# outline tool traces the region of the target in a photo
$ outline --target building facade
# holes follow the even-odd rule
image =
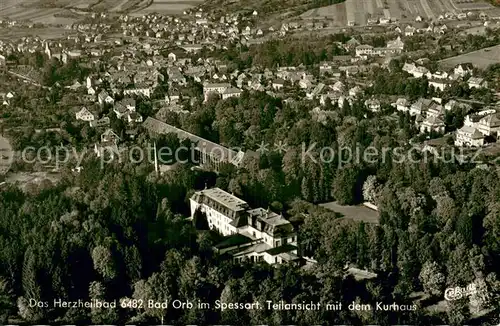
[[[190,199],[191,218],[194,218],[197,211],[205,214],[209,227],[226,237],[223,243],[216,246],[217,252],[230,254],[233,259],[237,261],[249,260],[256,262],[266,262],[270,264],[277,264],[287,262],[298,262],[300,258],[297,253],[297,234],[292,224],[281,215],[262,208],[251,209],[246,202],[233,195],[226,192],[219,188],[212,188],[196,192]]]

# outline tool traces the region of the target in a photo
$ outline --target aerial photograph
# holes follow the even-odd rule
[[[488,325],[500,326],[500,0],[0,0],[0,325],[332,325]]]

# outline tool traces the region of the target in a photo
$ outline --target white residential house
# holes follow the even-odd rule
[[[491,136],[498,135],[500,131],[500,118],[498,113],[494,113],[496,114],[491,114],[484,117],[480,119],[476,126],[481,133],[487,136]]]
[[[440,133],[444,133],[445,128],[445,124],[444,121],[440,118],[435,116],[431,116],[424,120],[420,126],[420,132],[423,133],[428,132],[432,132],[432,131]]]
[[[434,79],[439,79],[437,80],[443,79],[447,79],[449,78],[449,74],[445,72],[438,71],[434,73],[428,72],[426,75],[426,76],[429,80]]]
[[[464,77],[468,74],[472,74],[473,72],[473,67],[472,63],[464,63],[457,65],[454,69],[454,74],[460,76],[460,77]]]
[[[280,79],[275,79],[272,84],[272,88],[275,90],[281,90],[284,86],[284,80]]]
[[[331,104],[338,103],[338,101],[341,95],[338,93],[328,93],[320,95],[320,104],[323,106],[325,106],[328,100],[329,100]]]
[[[231,88],[231,85],[227,83],[205,83],[203,86],[204,97],[204,101],[207,101],[210,94],[216,94],[220,96],[228,89]]]
[[[331,86],[331,89],[335,92],[341,92],[341,93],[345,92],[346,88],[345,84],[340,81],[338,81]]]
[[[116,102],[113,108],[113,111],[116,115],[117,118],[120,119],[126,115],[129,112],[126,106],[125,106],[120,102],[117,103]]]
[[[138,95],[148,97],[152,96],[151,95],[152,91],[150,87],[143,86],[139,86],[134,88],[129,89],[125,89],[123,92],[124,95]]]
[[[143,121],[143,120],[142,116],[138,113],[134,111],[127,111],[127,112],[125,115],[126,119],[129,124],[132,123],[142,123]]]
[[[312,92],[306,94],[306,97],[309,99],[313,99],[315,98],[321,94],[325,88],[325,84],[321,83],[319,83],[312,91]]]
[[[103,105],[104,104],[112,104],[114,103],[114,99],[104,90],[103,90],[99,93],[98,98],[98,100],[99,104]]]
[[[226,237],[223,242],[215,246],[215,250],[221,254],[225,253],[231,255],[232,259],[238,262],[249,260],[255,262],[266,262],[272,265],[299,260],[297,249],[297,234],[292,224],[282,216],[262,208],[251,209],[247,203],[239,198],[218,188],[212,188],[199,191],[194,193],[190,200],[191,217],[193,221],[199,213],[205,216],[209,227]]]
[[[427,117],[434,116],[439,117],[443,115],[445,111],[444,107],[443,106],[436,103],[433,103],[428,107],[427,112]]]
[[[101,142],[103,143],[112,142],[116,144],[118,141],[119,143],[120,138],[112,129],[108,129],[102,134],[101,135]]]
[[[177,59],[177,55],[175,53],[171,52],[170,52],[167,57],[168,59],[168,61],[173,62],[175,62]]]
[[[309,79],[301,79],[299,82],[299,87],[303,89],[308,89],[312,88],[313,84],[312,83]]]
[[[381,17],[383,18],[380,18],[380,24],[384,24],[383,25],[391,23],[390,22],[390,18],[385,17]]]
[[[409,64],[410,63],[405,63],[402,69],[402,70],[407,72],[412,75],[416,78],[420,78],[425,75],[429,73],[428,69],[422,66],[417,66],[414,64],[413,63]]]
[[[486,81],[482,78],[474,77],[472,77],[467,81],[469,88],[484,88],[488,87],[488,85]]]
[[[381,105],[379,100],[373,98],[365,101],[365,105],[369,110],[373,112],[377,112],[380,111]]]
[[[406,112],[408,112],[410,108],[409,105],[409,101],[405,98],[398,98],[395,104],[397,111]]]
[[[119,102],[122,104],[127,108],[127,110],[131,111],[131,112],[136,110],[136,102],[134,98],[133,98],[128,97],[123,99]]]
[[[464,126],[457,130],[455,140],[455,146],[463,147],[467,146],[468,147],[480,147],[484,145],[484,135],[477,129],[473,127],[468,126]]]
[[[407,36],[413,36],[415,34],[415,30],[416,30],[413,26],[408,25],[407,27],[406,25],[404,32],[406,37]]]
[[[429,107],[432,103],[432,100],[421,98],[417,101],[418,102],[413,103],[410,108],[410,115],[415,116],[423,114]]]
[[[450,85],[446,80],[442,79],[436,79],[432,80],[429,80],[429,86],[433,86],[435,89],[439,89],[440,91],[444,91],[445,89],[446,88],[450,86]]]
[[[84,106],[81,110],[76,113],[76,120],[79,120],[89,122],[94,121],[95,117],[93,113],[92,113],[85,107]]]
[[[324,62],[320,62],[319,69],[319,71],[320,75],[324,75],[326,73],[332,72],[334,67],[334,66],[333,62],[323,61]]]
[[[401,52],[404,48],[404,42],[402,41],[400,36],[399,35],[396,39],[387,43],[387,49],[394,50],[396,50],[396,52]]]
[[[351,98],[355,98],[362,94],[363,92],[362,88],[358,86],[354,86],[353,88],[349,89],[349,95]]]
[[[373,54],[374,49],[372,46],[368,45],[358,45],[355,50],[356,56],[360,57],[363,56],[368,56]]]

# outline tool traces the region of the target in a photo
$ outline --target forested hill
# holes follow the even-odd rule
[[[346,0],[236,0],[238,1],[230,0],[207,0],[203,6],[208,9],[217,11],[224,10],[224,13],[243,11],[250,11],[250,14],[254,9],[261,15],[270,15],[290,13],[299,14],[311,9],[317,8],[343,2]]]

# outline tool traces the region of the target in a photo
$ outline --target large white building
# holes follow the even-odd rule
[[[88,108],[83,107],[82,109],[75,114],[77,120],[80,120],[88,122],[94,121],[95,117],[96,116],[87,109]]]
[[[198,210],[206,215],[209,227],[227,237],[224,241],[216,246],[216,250],[221,254],[228,253],[237,261],[250,260],[256,262],[263,261],[272,264],[297,261],[301,258],[297,255],[297,235],[292,224],[282,216],[262,208],[251,209],[246,202],[233,195],[226,192],[219,188],[212,188],[196,192],[190,199],[191,217],[193,218]]]
[[[227,83],[206,83],[203,85],[204,101],[207,101],[210,94],[216,94],[220,96],[226,92],[226,90],[231,88],[231,85]]]
[[[456,146],[461,147],[465,146],[472,147],[480,147],[484,145],[484,135],[477,129],[473,127],[468,126],[464,126],[456,131],[456,135],[455,142],[454,142]]]

